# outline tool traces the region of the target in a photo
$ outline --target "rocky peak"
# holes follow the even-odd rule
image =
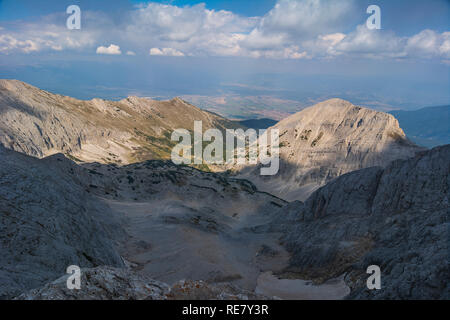
[[[269,129],[278,129],[280,136],[280,170],[277,175],[261,179],[258,175],[259,170],[245,169],[243,175],[254,181],[261,189],[275,194],[288,200],[304,200],[313,190],[338,176],[351,171],[373,166],[384,166],[396,159],[404,159],[412,156],[418,151],[423,150],[408,140],[394,117],[389,114],[353,105],[349,102],[341,99],[330,99],[305,109],[281,121]]]

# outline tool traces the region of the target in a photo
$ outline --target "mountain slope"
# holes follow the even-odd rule
[[[123,266],[123,262],[115,248],[113,240],[121,238],[125,233],[116,218],[110,215],[108,208],[91,196],[79,182],[82,173],[74,170],[63,172],[57,168],[64,162],[70,167],[70,161],[63,157],[40,160],[0,147],[0,256],[0,298],[7,298],[56,278],[65,273],[67,266],[74,264],[87,267],[102,265]]]
[[[408,137],[418,144],[428,147],[433,147],[439,145],[450,144],[450,105],[445,106],[429,107],[411,111],[403,111],[401,110],[388,112],[395,116]]]
[[[315,189],[342,174],[363,168],[379,165],[383,166],[396,159],[412,157],[416,151],[422,150],[409,141],[399,126],[397,121],[392,115],[352,105],[351,103],[340,99],[331,99],[305,109],[281,121],[269,129],[278,129],[280,136],[280,169],[277,175],[264,177],[259,176],[259,168],[247,167],[240,172],[240,176],[247,178],[256,184],[260,189],[289,200],[303,200]]]
[[[188,166],[178,166],[168,161],[154,160],[122,166],[94,163],[78,165],[58,153],[42,160],[0,147],[0,255],[0,297],[9,298],[30,289],[38,287],[63,275],[68,266],[74,264],[84,268],[103,266],[124,267],[124,263],[139,274],[172,284],[183,279],[207,281],[211,283],[232,283],[249,290],[254,291],[260,270],[280,270],[286,265],[288,257],[285,250],[278,243],[279,234],[257,234],[252,227],[269,221],[276,210],[287,203],[271,195],[260,192],[248,181],[229,178],[216,173],[204,172]]]
[[[130,163],[150,159],[166,159],[170,157],[171,147],[176,144],[170,140],[171,131],[178,128],[193,130],[194,120],[203,121],[203,129],[214,128],[220,129],[241,127],[240,125],[209,112],[200,109],[178,98],[167,101],[159,101],[135,97],[131,97],[118,101],[111,101],[96,99],[85,101],[50,93],[16,80],[0,80],[0,143],[9,148],[33,156],[42,157],[60,152],[70,155],[73,159],[91,162],[96,161],[104,163]]]
[[[332,181],[312,194],[304,203],[295,202],[279,210],[276,219],[267,225],[270,230],[284,233],[283,241],[292,255],[288,270],[297,277],[315,280],[319,283],[345,273],[346,282],[353,289],[348,298],[359,299],[449,299],[449,228],[450,144],[419,153],[412,159],[394,161],[384,169],[379,167],[368,168],[346,174]],[[374,264],[381,268],[381,290],[369,291],[366,286],[366,268]]]

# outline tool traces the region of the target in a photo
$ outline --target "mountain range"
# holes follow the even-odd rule
[[[7,299],[390,299],[449,299],[448,274],[448,222],[450,171],[450,145],[426,150],[409,141],[393,115],[360,107],[339,99],[331,99],[310,107],[279,122],[270,128],[280,130],[280,170],[277,176],[262,178],[256,174],[257,166],[236,166],[227,171],[212,172],[184,165],[176,165],[167,159],[171,147],[170,132],[175,128],[192,129],[193,120],[203,120],[205,128],[244,128],[240,124],[202,110],[180,99],[161,101],[132,97],[118,101],[96,99],[84,101],[53,94],[16,80],[0,80],[0,298]],[[65,287],[67,266],[74,264],[82,268],[82,288],[73,292]],[[381,268],[382,290],[368,290],[366,268],[376,264]]]
[[[204,130],[211,128],[238,128],[243,126],[212,113],[200,109],[178,98],[167,101],[160,101],[143,98],[131,97],[118,101],[112,101],[97,99],[86,101],[51,93],[17,80],[0,80],[0,143],[9,148],[33,156],[42,157],[61,152],[78,161],[125,164],[150,159],[170,159],[171,147],[176,144],[170,139],[171,132],[179,127],[193,131],[194,120],[202,121]]]

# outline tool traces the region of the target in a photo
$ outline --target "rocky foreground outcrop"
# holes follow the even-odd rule
[[[292,254],[289,270],[293,276],[305,279],[312,279],[319,283],[331,278],[345,274],[345,280],[352,290],[348,298],[357,299],[450,299],[449,278],[449,229],[450,145],[447,145],[423,152],[408,160],[395,161],[385,168],[376,167],[364,169],[346,174],[332,181],[312,194],[304,203],[296,201],[281,209],[276,220],[269,224],[268,228],[286,233],[282,240]],[[366,268],[371,265],[378,265],[381,269],[382,290],[369,291],[366,286]]]
[[[63,276],[52,282],[47,284],[40,288],[31,290],[15,298],[17,300],[242,300],[269,299],[267,297],[243,290],[229,284],[212,285],[202,281],[190,281],[183,280],[178,282],[171,286],[164,283],[136,273],[128,269],[104,266],[100,267],[87,269],[82,269],[81,274],[80,289],[68,289],[67,286],[68,275]]]
[[[72,264],[92,267],[100,265],[123,266],[122,260],[115,248],[113,240],[122,237],[123,230],[115,218],[109,215],[110,211],[101,203],[97,201],[77,182],[75,173],[63,173],[47,162],[29,157],[0,147],[0,298],[9,298],[19,293],[52,280],[64,273],[67,267]]]
[[[280,137],[280,168],[278,174],[271,176],[260,176],[260,169],[255,167],[238,168],[240,176],[251,180],[258,188],[290,201],[299,200],[305,200],[314,190],[341,175],[352,171],[374,166],[385,166],[395,159],[405,159],[414,156],[415,152],[423,150],[408,140],[394,117],[389,114],[353,105],[349,102],[341,99],[331,99],[312,106],[282,120],[268,130],[278,129]]]
[[[169,291],[169,287],[167,284],[153,280],[141,275],[138,275],[124,268],[116,268],[104,266],[102,267],[91,268],[81,270],[80,289],[68,289],[67,284],[70,275],[63,276],[39,288],[31,290],[16,297],[17,300],[162,300]]]

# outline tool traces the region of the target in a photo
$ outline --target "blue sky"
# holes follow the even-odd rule
[[[260,0],[256,1],[234,0],[191,1],[183,0],[163,1],[50,0],[44,1],[0,0],[0,78],[16,78],[48,90],[85,99],[96,97],[119,99],[131,94],[161,98],[180,96],[226,115],[236,115],[248,103],[286,113],[324,99],[337,96],[355,103],[383,110],[402,108],[409,109],[449,103],[450,33],[449,23],[450,2],[446,0],[417,1],[391,0],[382,1],[368,0]],[[82,30],[67,30],[65,9],[72,4],[80,5],[82,14]],[[368,15],[365,10],[371,3],[381,7],[381,30],[369,30],[365,24]]]

